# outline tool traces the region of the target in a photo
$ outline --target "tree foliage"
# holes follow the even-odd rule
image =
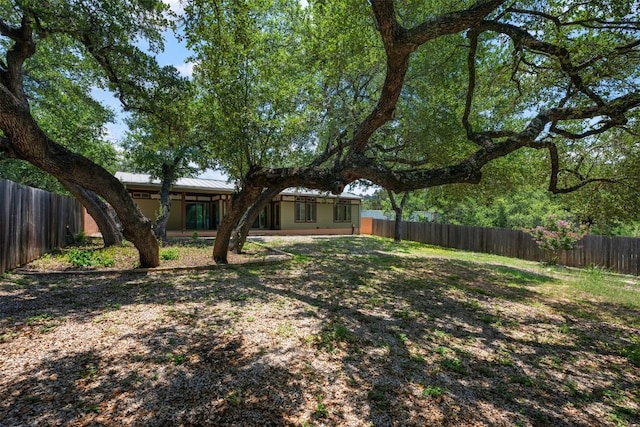
[[[474,2],[441,2],[372,0],[368,6],[361,2],[311,1],[304,11],[300,47],[284,62],[319,65],[309,72],[321,92],[310,91],[299,101],[305,111],[313,111],[321,118],[307,143],[309,157],[299,157],[293,166],[268,163],[268,159],[248,156],[237,206],[249,206],[263,188],[277,186],[303,186],[339,193],[345,185],[361,178],[397,193],[452,184],[478,184],[494,162],[508,158],[545,164],[548,188],[554,193],[571,193],[588,185],[615,183],[634,186],[638,176],[621,175],[618,167],[609,168],[605,158],[594,151],[597,141],[612,142],[612,135],[634,126],[640,106],[638,52],[640,30],[635,9],[627,2],[578,2],[481,0]],[[254,74],[243,91],[264,86],[268,74]],[[225,13],[237,3],[200,2],[196,4],[218,5]],[[491,178],[511,173],[509,163],[505,161]],[[198,58],[204,65],[216,50],[200,50]],[[250,5],[280,8],[284,2],[265,1]],[[225,83],[224,73],[210,73],[209,78]],[[217,242],[216,257],[223,258],[223,239]],[[283,71],[272,83],[291,77]],[[313,31],[321,28],[327,39]],[[270,33],[263,28],[253,34]]]
[[[167,242],[166,226],[169,220],[171,208],[170,189],[180,177],[191,176],[213,164],[208,155],[210,150],[199,131],[201,127],[195,118],[196,95],[194,86],[188,78],[182,77],[174,67],[168,66],[158,69],[154,79],[154,89],[153,104],[145,105],[143,109],[132,109],[132,115],[127,121],[129,129],[121,145],[125,151],[129,170],[148,173],[153,177],[161,180],[160,203],[160,211],[155,219],[154,230],[156,237]]]
[[[86,61],[67,51],[59,52],[61,48],[55,39],[45,38],[38,44],[39,52],[24,66],[25,90],[29,97],[31,112],[44,132],[63,146],[85,156],[110,171],[114,173],[117,155],[113,146],[106,139],[105,124],[114,119],[114,114],[91,97],[93,71],[87,65]],[[0,158],[0,176],[28,185],[59,193],[67,192],[61,184],[51,175],[22,160]]]

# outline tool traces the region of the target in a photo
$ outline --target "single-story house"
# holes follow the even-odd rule
[[[360,234],[360,207],[362,198],[356,194],[344,193],[339,196],[317,191],[304,189],[287,189],[272,199],[263,210],[254,224],[250,234]],[[168,236],[192,236],[195,231],[200,236],[214,236],[218,227],[230,204],[231,196],[234,191],[234,184],[226,181],[207,179],[181,178],[174,184],[170,193],[172,204],[167,230]],[[150,175],[137,173],[117,172],[115,176],[123,183],[144,214],[149,218],[155,218],[159,209],[159,199],[160,179],[151,179]]]

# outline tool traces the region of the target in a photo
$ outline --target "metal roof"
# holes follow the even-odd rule
[[[179,178],[173,186],[173,190],[186,189],[204,189],[233,192],[235,188],[233,183],[220,180],[193,178]],[[152,179],[150,175],[146,174],[125,172],[116,172],[115,177],[125,184],[134,184],[155,186],[159,186],[162,182],[158,179]]]
[[[235,189],[235,183],[220,180],[196,178],[179,178],[173,186],[173,190],[203,190],[233,192]],[[126,185],[133,184],[151,186],[160,186],[161,182],[159,179],[152,179],[150,175],[146,174],[125,172],[116,172],[115,177]],[[284,190],[281,194],[288,195],[322,197],[337,197],[329,192],[325,192],[303,188],[289,188]],[[351,193],[343,192],[339,197],[357,199],[362,199],[361,196]]]

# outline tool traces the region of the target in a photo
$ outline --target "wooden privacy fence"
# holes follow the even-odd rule
[[[527,233],[517,230],[418,222],[403,222],[402,239],[440,246],[470,251],[494,254],[534,261],[544,260],[544,253]],[[640,238],[612,237],[587,235],[578,244],[578,249],[561,253],[559,262],[563,265],[577,267],[598,266],[613,271],[626,274],[640,275]],[[371,234],[384,237],[394,238],[394,221],[372,219]]]
[[[50,193],[46,191],[21,185],[7,180],[0,179],[0,273],[31,261],[56,248],[65,246],[66,242],[67,226],[74,235],[82,230],[82,211],[81,204],[73,198]]]

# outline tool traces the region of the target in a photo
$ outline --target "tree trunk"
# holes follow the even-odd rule
[[[17,158],[27,161],[54,176],[62,182],[67,182],[94,192],[112,206],[122,224],[124,237],[135,245],[139,253],[141,267],[155,267],[159,265],[159,249],[157,240],[153,234],[150,220],[144,216],[120,181],[103,168],[84,157],[70,151],[48,138],[39,127],[31,115],[28,106],[4,92],[0,92],[0,127],[10,143],[10,149]]]
[[[122,245],[123,237],[121,231],[121,227],[116,218],[112,208],[105,203],[93,192],[85,189],[69,181],[60,181],[80,202],[95,221],[101,233],[105,247]]]
[[[247,209],[253,204],[260,195],[263,190],[259,187],[246,186],[242,188],[239,193],[234,194],[232,198],[231,205],[227,213],[223,218],[218,229],[213,250],[213,257],[215,262],[221,264],[226,264],[230,241],[235,227],[238,222]]]
[[[401,242],[402,238],[402,213],[403,215],[402,209],[398,208],[399,209],[394,209],[395,213],[394,234],[394,242],[399,243]]]
[[[252,226],[262,210],[268,202],[282,191],[282,187],[270,187],[263,190],[262,192],[256,200],[244,213],[238,223],[235,229],[235,236],[233,236],[230,244],[232,250],[239,254],[241,253],[247,237]]]
[[[162,165],[162,182],[160,192],[160,214],[155,220],[154,232],[156,237],[166,244],[168,242],[166,230],[168,221],[170,216],[171,207],[170,190],[175,178],[175,168],[167,165]]]
[[[394,242],[400,243],[402,239],[402,222],[403,212],[405,207],[408,200],[408,192],[404,193],[400,204],[398,205],[395,199],[394,192],[387,190],[392,206],[393,211],[395,212],[394,235]]]

